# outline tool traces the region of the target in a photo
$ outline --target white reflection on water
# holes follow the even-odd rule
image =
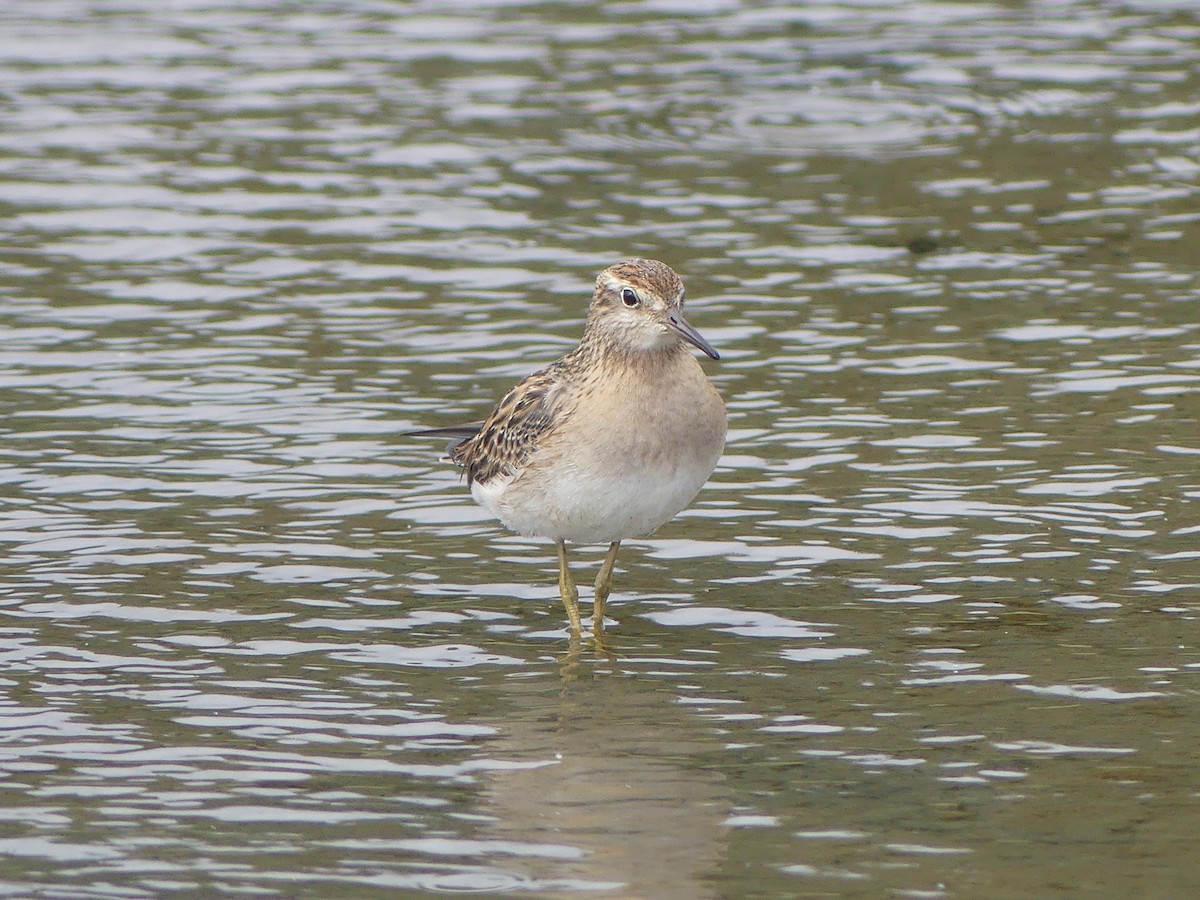
[[[819,639],[833,636],[833,631],[823,630],[811,623],[802,622],[767,613],[714,607],[689,607],[645,613],[645,618],[662,625],[691,627],[720,626],[720,630],[738,635],[786,638],[804,638]]]
[[[1116,701],[1145,699],[1166,696],[1166,692],[1156,691],[1121,691],[1099,685],[1063,685],[1016,685],[1018,689],[1033,693],[1074,698],[1084,700]]]

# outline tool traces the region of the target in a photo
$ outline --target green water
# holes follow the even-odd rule
[[[0,10],[5,125],[0,135],[0,769],[0,894],[17,897],[379,897],[439,892],[562,897],[1192,897],[1196,880],[1200,560],[1198,226],[1200,20],[1187,2],[566,4],[37,2]],[[723,353],[709,370],[731,411],[728,453],[694,507],[654,536],[623,548],[609,609],[614,655],[568,652],[551,545],[507,534],[474,505],[452,469],[402,432],[480,418],[508,386],[576,341],[595,271],[630,254],[663,258],[687,279],[689,318]],[[604,547],[574,553],[578,581],[589,583]]]

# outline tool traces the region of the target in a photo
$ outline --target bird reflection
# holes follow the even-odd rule
[[[496,838],[533,844],[567,845],[579,851],[570,858],[524,858],[506,862],[545,891],[610,890],[625,898],[697,898],[716,896],[706,879],[724,854],[729,794],[722,777],[698,765],[697,755],[715,750],[715,737],[676,703],[675,693],[663,682],[629,674],[589,671],[577,653],[569,653],[563,662],[563,682],[556,692],[543,683],[509,681],[511,708],[521,712],[504,720],[495,750],[498,756],[522,761],[545,760],[547,765],[489,772],[484,806],[497,819]]]

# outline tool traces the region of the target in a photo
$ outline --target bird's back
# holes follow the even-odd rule
[[[522,380],[505,395],[474,434],[461,441],[450,449],[450,458],[463,469],[470,485],[511,477],[520,472],[546,432],[554,426],[556,415],[569,393],[572,357],[568,355]]]

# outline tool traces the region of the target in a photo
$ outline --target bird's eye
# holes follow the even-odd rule
[[[639,305],[639,298],[635,291],[630,288],[625,288],[622,290],[621,297],[624,305],[631,308]]]

